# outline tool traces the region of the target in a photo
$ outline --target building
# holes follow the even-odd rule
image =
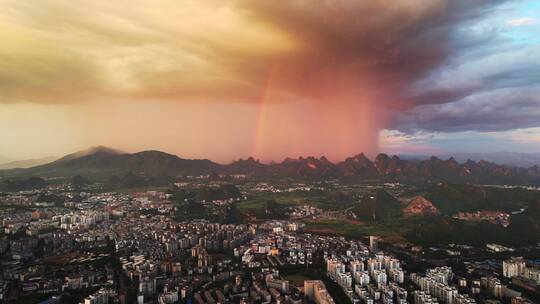
[[[378,237],[376,236],[369,236],[369,245],[371,252],[377,252],[378,250]]]
[[[308,299],[313,301],[317,304],[334,304],[335,302],[328,292],[325,285],[322,281],[318,280],[305,280],[304,283],[304,294]]]
[[[510,278],[513,277],[518,276],[524,273],[526,265],[526,263],[524,259],[520,257],[513,257],[509,260],[507,260],[503,261],[503,276]]]

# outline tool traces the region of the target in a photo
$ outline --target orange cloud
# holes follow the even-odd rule
[[[54,104],[63,109],[69,108],[81,128],[81,143],[108,144],[121,149],[162,148],[185,155],[203,155],[205,151],[216,150],[208,157],[227,158],[255,153],[260,158],[275,159],[293,154],[324,154],[334,159],[363,151],[376,151],[378,143],[378,131],[389,125],[395,112],[415,107],[418,102],[452,94],[437,92],[411,99],[413,84],[446,61],[451,50],[448,41],[454,23],[471,18],[486,1],[440,0],[378,1],[318,0],[280,1],[252,0],[208,1],[192,0],[124,0],[110,1],[100,0],[27,2],[15,0],[4,0],[0,7],[0,106],[21,109],[20,104]],[[48,129],[50,139],[60,126]],[[72,135],[66,134],[64,146],[68,146]],[[73,124],[73,119],[64,119],[66,128]],[[262,93],[266,106],[259,112]],[[39,113],[40,106],[25,111]],[[272,78],[271,85],[266,87],[270,73]]]

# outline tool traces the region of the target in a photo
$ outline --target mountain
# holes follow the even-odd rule
[[[509,152],[494,152],[492,153],[455,153],[451,155],[447,154],[441,154],[436,156],[440,158],[445,159],[452,157],[455,158],[458,162],[463,163],[469,160],[480,161],[482,160],[508,166],[525,167],[540,166],[540,153],[531,153]],[[420,161],[429,159],[431,156],[423,155],[409,155],[405,154],[399,156],[403,159]]]
[[[286,158],[283,162],[276,164],[271,164],[269,171],[277,175],[306,178],[323,179],[331,178],[341,175],[338,168],[339,167],[329,161],[326,157],[316,158],[311,156],[306,158],[301,157],[297,159]]]
[[[45,187],[47,183],[44,179],[37,177],[31,177],[27,179],[9,180],[0,180],[0,191],[6,191],[11,192],[18,191],[22,191],[38,189]]]
[[[511,233],[513,237],[517,239],[523,243],[531,243],[535,239],[537,243],[540,238],[540,223],[538,220],[540,217],[540,201],[530,204],[523,213],[512,215],[510,219],[511,223],[509,227]]]
[[[191,175],[208,174],[221,166],[208,160],[191,160],[183,159],[173,155],[158,151],[145,151],[131,154],[104,147],[98,147],[87,150],[71,154],[51,163],[30,168],[9,170],[0,171],[0,175],[7,177],[30,176],[57,177],[70,177],[78,175],[99,177],[122,176],[132,173],[134,174],[153,177],[165,175],[175,176],[180,175]]]
[[[513,188],[493,187],[484,187],[471,184],[460,184],[454,183],[442,182],[430,187],[426,192],[424,196],[428,200],[443,214],[453,214],[461,211],[494,210],[499,210],[509,212],[517,211],[530,204],[537,202],[539,198],[538,192],[517,187]]]
[[[241,159],[234,161],[229,165],[224,167],[224,173],[235,174],[252,174],[259,175],[268,173],[268,166],[253,158],[249,157],[248,159]]]
[[[421,216],[431,216],[439,214],[439,210],[435,207],[433,203],[424,197],[419,195],[413,198],[406,206],[403,211],[405,215],[414,216],[420,215]]]
[[[540,181],[540,168],[536,166],[528,168],[510,167],[488,162],[482,160],[478,162],[470,160],[461,164],[453,158],[446,160],[442,160],[436,157],[432,157],[426,160],[419,161],[415,160],[405,160],[401,159],[397,156],[390,157],[385,154],[379,154],[375,160],[375,165],[379,172],[380,177],[386,180],[414,182],[436,182],[440,181],[463,182],[493,184],[538,184]]]
[[[245,174],[257,177],[286,177],[317,180],[332,179],[344,179],[352,181],[372,180],[413,183],[435,183],[444,181],[456,183],[540,185],[540,167],[536,166],[527,168],[506,166],[481,160],[477,162],[471,160],[461,163],[452,157],[446,160],[433,157],[423,160],[410,160],[379,153],[372,162],[363,153],[347,158],[343,162],[333,163],[324,157],[300,157],[296,159],[288,158],[278,163],[264,164],[252,158],[235,161],[229,164],[219,164],[206,159],[184,159],[177,156],[158,151],[146,151],[135,153],[127,153],[101,146],[68,155],[50,163],[29,168],[0,170],[0,177],[6,178],[35,176],[50,177],[72,177],[77,175],[101,177],[122,176],[129,173],[149,177],[154,177],[217,174]]]
[[[352,157],[346,158],[344,161],[338,164],[338,167],[341,173],[345,177],[360,177],[369,179],[372,178],[376,178],[380,175],[378,169],[375,164],[368,159],[363,153],[362,153]]]
[[[385,190],[377,190],[375,193],[366,195],[361,198],[359,205],[352,210],[361,220],[383,221],[392,218],[400,217],[402,207],[401,203],[394,197]]]
[[[56,157],[46,157],[42,158],[33,159],[14,161],[1,164],[0,165],[0,170],[12,169],[19,168],[28,168],[32,167],[49,163],[57,159]]]
[[[458,153],[453,156],[460,162],[465,162],[470,159],[478,161],[483,160],[504,165],[510,166],[525,167],[540,166],[540,153],[530,153],[508,152],[496,152],[492,153]]]
[[[431,244],[445,244],[454,243],[474,245],[484,245],[488,243],[499,243],[504,245],[513,246],[536,245],[540,240],[540,224],[538,220],[540,216],[540,201],[537,199],[528,204],[524,212],[510,215],[510,225],[506,227],[485,221],[475,223],[454,219],[450,217],[441,217],[415,225],[414,233],[411,237],[410,240],[418,244],[426,245]],[[531,194],[538,195],[536,191],[530,191]],[[504,191],[497,193],[507,192],[508,189],[499,189]]]
[[[58,162],[64,162],[69,161],[75,159],[82,158],[82,157],[100,153],[105,154],[115,155],[126,154],[125,152],[104,146],[94,146],[96,147],[91,147],[87,149],[83,150],[70,154],[67,155],[59,159],[58,158]]]

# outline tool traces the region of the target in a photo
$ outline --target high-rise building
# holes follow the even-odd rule
[[[305,280],[304,283],[304,294],[309,300],[313,301],[317,304],[333,304],[335,303],[333,299],[328,292],[325,285],[322,281],[318,280]]]
[[[369,236],[369,242],[370,250],[373,252],[377,252],[378,250],[378,243],[377,245],[378,237],[376,236]]]
[[[511,278],[511,277],[518,276],[524,274],[526,263],[524,259],[520,257],[512,257],[511,259],[503,261],[503,276]]]

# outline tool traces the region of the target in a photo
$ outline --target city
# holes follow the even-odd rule
[[[491,243],[483,245],[449,244],[416,245],[392,232],[381,235],[356,235],[336,228],[332,223],[367,226],[355,211],[354,204],[361,204],[363,192],[372,198],[372,191],[383,191],[391,196],[413,191],[416,187],[389,182],[381,186],[332,182],[328,183],[275,180],[261,182],[246,176],[235,176],[233,185],[229,176],[188,176],[169,187],[142,190],[138,188],[110,191],[102,184],[74,179],[62,182],[52,181],[40,189],[5,192],[1,195],[3,236],[1,240],[2,264],[1,299],[6,303],[231,303],[442,303],[446,304],[477,303],[533,303],[539,299],[540,274],[539,243],[510,247]],[[355,193],[357,203],[327,206],[312,198],[313,192],[319,195],[337,192]],[[257,205],[253,198],[277,196],[292,200]],[[494,227],[502,225],[487,214],[486,219],[474,219]],[[465,221],[462,211],[452,220]],[[420,208],[415,202],[414,207],[430,213],[432,208]],[[405,210],[414,208],[405,204]]]

